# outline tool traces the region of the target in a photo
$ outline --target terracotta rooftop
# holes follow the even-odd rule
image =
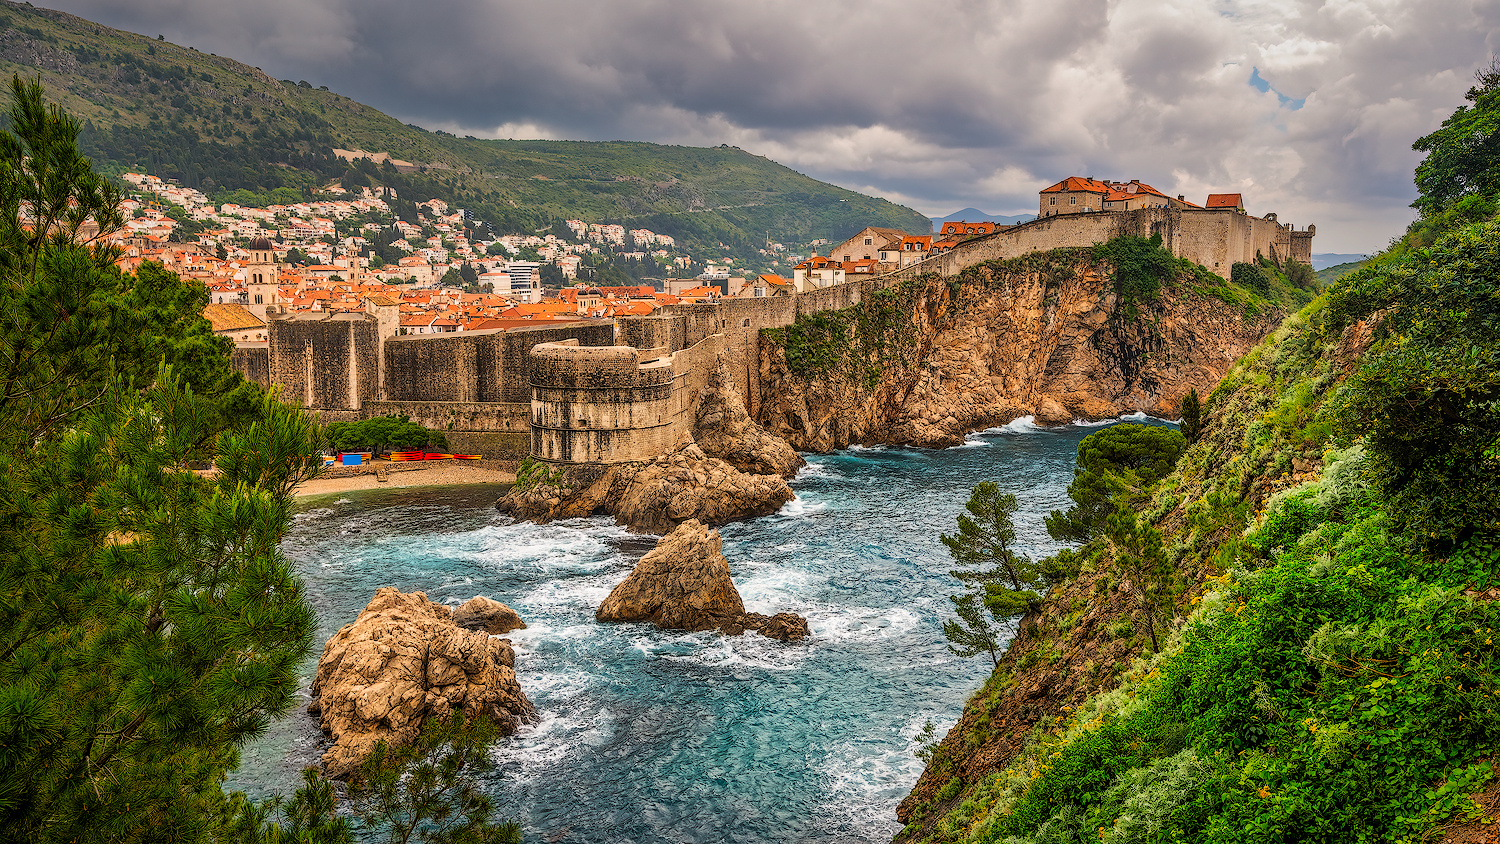
[[[1205,207],[1209,209],[1222,208],[1243,208],[1242,194],[1237,193],[1231,194],[1209,194]]]
[[[1102,193],[1108,193],[1110,189],[1109,185],[1095,179],[1074,176],[1069,177],[1058,183],[1042,190],[1041,193],[1072,191],[1084,191]]]
[[[210,304],[204,307],[203,315],[211,324],[215,332],[263,328],[265,325],[264,321],[254,315],[244,306],[237,304]]]

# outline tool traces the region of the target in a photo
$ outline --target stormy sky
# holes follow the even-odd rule
[[[1381,248],[1411,220],[1413,140],[1433,130],[1461,103],[1475,70],[1500,51],[1500,0],[950,0],[942,3],[893,0],[210,0],[43,0],[39,4],[243,61],[281,79],[308,80],[424,127],[486,137],[642,140],[693,145],[733,144],[829,182],[895,200],[937,217],[970,205],[998,215],[1036,212],[1036,191],[1070,174],[1141,181],[1200,203],[1208,192],[1242,192],[1251,213],[1277,212],[1283,222],[1317,223],[1316,252],[1366,252]]]

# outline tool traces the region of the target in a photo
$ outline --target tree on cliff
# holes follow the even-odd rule
[[[1180,404],[1180,430],[1187,444],[1192,444],[1198,440],[1202,432],[1202,406],[1196,388],[1191,388],[1183,397]]]
[[[1015,495],[1001,493],[994,482],[982,482],[975,486],[966,507],[967,513],[957,516],[958,533],[940,536],[956,563],[969,567],[949,572],[971,589],[966,594],[950,596],[959,620],[944,621],[944,631],[951,651],[964,658],[988,652],[997,666],[1002,630],[995,622],[1025,614],[1040,604],[1038,591],[1051,583],[1043,567],[1013,550],[1016,537],[1012,517],[1017,507]]]
[[[119,229],[118,195],[76,150],[77,123],[43,101],[40,85],[14,78],[10,132],[0,133],[0,672],[0,838],[7,840],[200,840],[217,817],[221,777],[236,763],[237,749],[293,703],[298,665],[309,650],[315,617],[277,544],[289,522],[292,487],[315,471],[316,423],[270,398],[258,395],[245,418],[229,422],[220,373],[228,367],[227,349],[198,330],[200,298],[169,273],[150,270],[133,278],[114,270],[116,252],[95,237]],[[218,476],[205,479],[181,467],[208,453],[217,460]]]
[[[1067,542],[1086,542],[1099,535],[1121,496],[1135,497],[1157,483],[1170,472],[1186,447],[1187,441],[1183,434],[1168,427],[1121,424],[1108,427],[1085,438],[1079,444],[1074,478],[1067,491],[1074,505],[1066,511],[1053,511],[1046,519],[1047,530],[1054,539]]]

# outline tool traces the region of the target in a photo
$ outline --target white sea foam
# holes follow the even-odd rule
[[[816,478],[844,478],[845,476],[834,467],[826,463],[818,462],[809,462],[799,470],[790,483]]]
[[[317,508],[293,515],[293,522],[299,524],[318,520],[335,513],[331,508]]]
[[[815,639],[826,639],[832,641],[864,641],[890,639],[904,636],[920,623],[920,618],[912,611],[903,607],[891,608],[843,607],[828,606],[824,607],[810,607],[805,613]]]
[[[809,516],[827,509],[828,505],[827,501],[814,500],[801,496],[797,496],[787,503],[778,511],[778,515],[795,518]]]
[[[1171,424],[1180,424],[1181,420],[1169,420],[1151,416],[1142,411],[1120,415],[1114,418],[1091,421],[1076,419],[1069,424],[1076,427],[1102,427],[1124,422],[1132,422],[1136,423],[1147,422],[1165,422]]]
[[[988,447],[993,446],[991,442],[983,438],[980,433],[970,433],[965,435],[964,441],[955,447],[956,448]]]
[[[824,815],[833,821],[831,825],[861,840],[882,840],[890,838],[900,829],[893,812],[894,805],[920,776],[922,764],[912,753],[891,749],[872,755],[867,744],[842,743],[831,748],[828,755],[818,768],[828,784],[828,795]]]
[[[1034,416],[1022,416],[1006,424],[986,429],[979,433],[996,434],[1029,434],[1043,429],[1036,424]]]

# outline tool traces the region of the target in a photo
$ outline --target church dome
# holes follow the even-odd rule
[[[260,236],[253,239],[248,245],[248,249],[254,251],[272,251],[272,246],[268,238]]]

